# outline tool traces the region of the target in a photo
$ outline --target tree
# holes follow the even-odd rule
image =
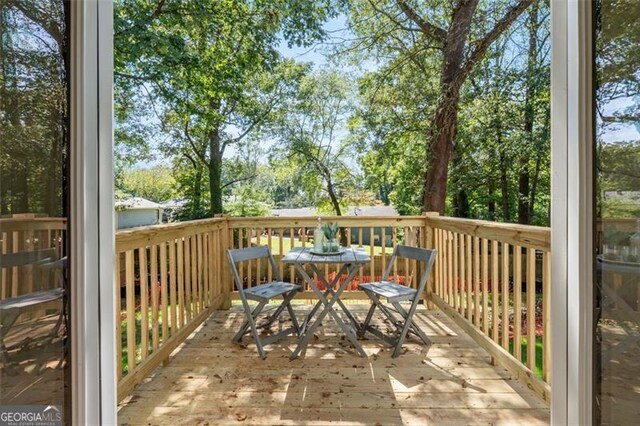
[[[447,189],[448,170],[456,133],[461,88],[475,67],[484,57],[491,44],[506,31],[534,0],[519,0],[501,9],[502,2],[495,2],[495,10],[489,10],[477,0],[460,0],[452,2],[433,1],[423,2],[419,7],[407,0],[382,1],[364,0],[354,3],[352,14],[353,29],[362,37],[358,44],[363,48],[376,50],[379,43],[387,43],[381,53],[393,57],[403,57],[402,62],[409,62],[429,51],[437,52],[439,59],[439,94],[431,119],[432,125],[426,130],[426,166],[424,170],[422,206],[424,210],[444,212]],[[374,25],[366,22],[371,16],[376,17]]]
[[[273,137],[280,143],[282,156],[287,158],[299,174],[306,190],[310,193],[325,194],[316,198],[320,208],[326,200],[336,215],[341,216],[344,207],[343,202],[349,189],[354,186],[352,170],[347,164],[350,145],[346,138],[347,120],[353,109],[352,98],[348,81],[340,76],[336,71],[323,71],[309,74],[302,78],[295,98],[289,100],[272,132]]]
[[[30,212],[56,216],[64,214],[64,164],[66,164],[69,120],[68,97],[69,68],[68,59],[68,40],[65,29],[68,23],[69,13],[69,2],[50,0],[38,2],[7,0],[0,2],[0,135],[0,214],[8,214]]]
[[[157,165],[149,168],[139,168],[125,171],[122,178],[123,190],[131,196],[145,198],[155,202],[161,202],[170,200],[175,197],[175,192],[176,182],[171,171],[168,167],[161,165]]]
[[[211,215],[222,212],[222,180],[223,159],[227,148],[239,143],[250,133],[262,125],[274,106],[281,101],[282,79],[273,79],[270,73],[279,66],[280,61],[275,48],[281,35],[292,44],[305,45],[324,36],[321,24],[333,11],[330,1],[312,2],[298,2],[293,0],[269,1],[202,0],[196,1],[158,0],[154,2],[139,2],[131,0],[121,0],[116,3],[115,26],[115,70],[118,101],[133,91],[146,90],[150,98],[159,99],[158,107],[172,116],[165,124],[182,130],[182,136],[175,141],[185,146],[182,152],[197,169],[199,163],[205,166],[208,177]]]

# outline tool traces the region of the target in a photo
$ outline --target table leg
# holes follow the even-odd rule
[[[314,280],[310,278],[304,269],[300,265],[296,264],[298,271],[301,275],[310,285],[310,286],[319,299],[319,303],[323,304],[324,308],[313,323],[305,331],[297,347],[289,358],[294,359],[306,348],[310,339],[317,328],[326,315],[330,314],[360,355],[366,357],[367,355],[358,342],[356,335],[352,328],[347,326],[342,320],[332,306],[339,301],[340,296],[348,284],[355,274],[357,268],[353,269],[346,281],[340,286],[338,290],[334,292],[330,290],[332,297],[329,302],[324,294],[318,288]],[[322,275],[319,275],[325,283],[327,282]]]

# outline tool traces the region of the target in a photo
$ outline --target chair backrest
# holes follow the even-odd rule
[[[437,252],[434,250],[401,245],[397,245],[388,263],[383,275],[382,279],[387,280],[391,272],[396,258],[400,258],[424,262],[424,268],[420,277],[417,288],[419,296],[423,292],[427,281],[434,263],[435,263]]]
[[[238,291],[242,294],[244,288],[238,272],[236,264],[240,262],[267,258],[271,264],[272,273],[274,280],[279,281],[281,280],[279,273],[279,270],[268,246],[256,246],[258,247],[253,247],[238,249],[228,249],[227,254],[235,284]]]
[[[63,271],[66,266],[66,257],[61,259],[56,259],[56,250],[52,248],[2,254],[0,254],[0,269],[9,268],[15,268],[19,271],[17,277],[12,278],[11,285],[7,285],[5,295],[7,298],[16,297],[36,291],[48,290],[54,288],[67,288]]]

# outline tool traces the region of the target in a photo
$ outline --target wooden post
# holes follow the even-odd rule
[[[440,215],[439,212],[424,212],[425,220],[425,229],[424,236],[423,247],[430,249],[434,249],[436,246],[434,239],[435,235],[434,228],[430,225],[429,221],[429,217],[436,217]],[[427,304],[426,305],[428,309],[435,309],[436,305],[432,301],[432,295],[434,292],[434,272],[435,268],[433,267],[428,279],[426,289],[426,293],[423,297],[423,304]]]
[[[230,228],[228,219],[226,216],[223,229],[223,239],[222,237],[223,244],[220,251],[222,270],[222,293],[224,296],[223,301],[220,308],[227,310],[231,308],[231,276],[230,269],[227,258],[226,251],[229,248],[233,248],[233,244],[232,239],[233,233]]]

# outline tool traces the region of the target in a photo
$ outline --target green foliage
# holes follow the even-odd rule
[[[68,162],[68,140],[69,122],[68,93],[69,73],[68,64],[65,60],[69,41],[65,36],[65,16],[68,11],[62,1],[44,0],[36,2],[14,1],[0,3],[0,215],[33,212],[57,217],[63,214],[64,165]]]
[[[165,166],[159,165],[144,169],[134,169],[124,171],[122,178],[122,185],[125,192],[135,197],[141,197],[156,202],[161,202],[169,200],[175,197],[175,192],[176,182],[170,169]]]
[[[195,175],[199,175],[201,166],[206,167],[210,213],[221,213],[224,183],[221,179],[225,151],[262,126],[286,91],[290,71],[295,65],[281,61],[276,49],[281,34],[290,44],[305,45],[323,37],[322,22],[336,12],[330,1],[303,3],[290,0],[266,1],[205,0],[187,1],[170,0],[153,2],[136,0],[118,0],[115,4],[115,58],[117,127],[127,128],[126,122],[140,122],[140,116],[130,99],[144,94],[153,106],[158,120],[171,137],[160,146],[167,155],[186,157],[181,166],[193,166]],[[204,179],[192,179],[186,187],[196,194],[204,194]],[[142,139],[127,139],[124,135],[115,139],[119,146],[127,143],[144,144]],[[199,190],[192,185],[201,185]]]
[[[306,74],[300,80],[293,97],[289,99],[278,120],[271,128],[270,133],[279,144],[279,148],[275,155],[278,161],[293,166],[290,175],[298,183],[319,208],[330,205],[335,215],[341,215],[348,189],[355,187],[355,177],[353,168],[349,166],[351,144],[347,137],[347,121],[353,107],[353,97],[348,80],[333,70]]]

